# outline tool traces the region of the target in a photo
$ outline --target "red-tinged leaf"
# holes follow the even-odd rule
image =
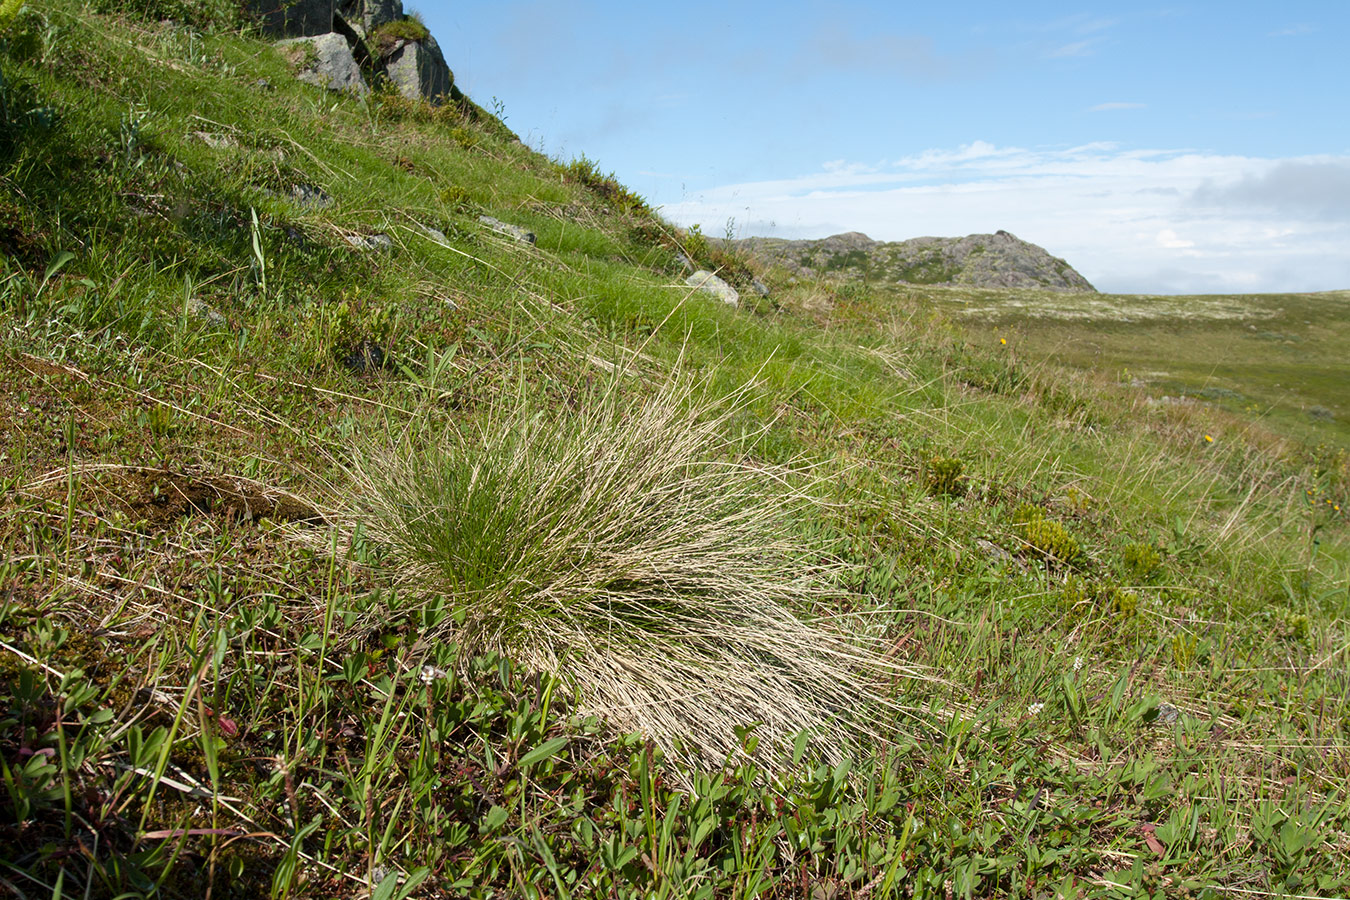
[[[1156,826],[1150,823],[1141,826],[1141,831],[1148,847],[1158,856],[1164,856],[1166,852],[1166,847],[1154,834]]]
[[[239,733],[239,728],[237,724],[234,720],[222,716],[218,718],[218,725],[221,732],[227,737],[236,737]]]

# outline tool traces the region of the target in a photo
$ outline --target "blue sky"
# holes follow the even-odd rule
[[[682,225],[698,223],[711,235],[815,237],[856,229],[882,240],[1008,230],[1065,258],[1102,290],[1157,293],[1350,289],[1350,2],[1202,2],[1112,6],[973,0],[957,3],[724,3],[506,2],[413,4],[437,37],[462,89],[486,108],[498,101],[508,124],[531,146],[564,160],[584,153]]]

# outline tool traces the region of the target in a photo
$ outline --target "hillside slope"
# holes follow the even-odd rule
[[[1152,403],[1128,385],[1026,361],[1013,331],[965,330],[918,297],[879,296],[863,284],[785,278],[664,222],[590,160],[547,160],[466,105],[434,106],[392,90],[338,95],[294,79],[297,60],[236,26],[226,4],[53,0],[4,24],[0,202],[0,884],[19,897],[907,897],[1270,893],[1343,895],[1350,888],[1347,453],[1295,443],[1208,406]],[[771,294],[732,307],[685,285],[686,260],[740,283],[767,278]]]

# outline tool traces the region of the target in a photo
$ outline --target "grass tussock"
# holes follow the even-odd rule
[[[651,396],[627,406],[613,389],[564,414],[543,413],[525,405],[501,411],[474,435],[457,432],[406,439],[400,446],[367,454],[359,463],[359,512],[369,534],[391,546],[398,580],[422,595],[445,595],[459,611],[443,635],[473,656],[497,652],[560,678],[578,692],[585,707],[619,727],[647,735],[671,758],[715,768],[744,748],[748,730],[773,760],[782,760],[803,730],[816,756],[838,762],[874,724],[868,711],[882,707],[885,680],[901,671],[886,659],[820,621],[818,613],[838,599],[837,567],[814,558],[792,523],[807,499],[780,474],[725,460],[724,428],[735,409],[706,401],[688,381],[672,380]]]

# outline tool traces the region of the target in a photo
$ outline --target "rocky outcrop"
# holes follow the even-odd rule
[[[957,285],[991,288],[1031,288],[1065,292],[1095,292],[1095,288],[1064,260],[1053,256],[1043,249],[1001,230],[993,234],[976,234],[958,238],[921,237],[899,242],[878,242],[856,231],[816,240],[789,240],[769,238],[749,238],[734,242],[739,249],[771,265],[778,265],[797,275],[886,283]]]
[[[336,91],[349,91],[360,94],[366,93],[368,89],[348,41],[341,34],[331,32],[324,34],[280,40],[278,44],[291,58],[297,70],[296,77],[305,82]]]
[[[452,73],[437,42],[420,21],[405,14],[401,0],[245,0],[245,4],[265,34],[280,39],[279,44],[290,51],[299,79],[335,90],[349,90],[363,93],[380,80],[388,78],[402,95],[411,99],[422,98],[439,105],[449,100],[463,101],[463,96],[455,88]]]

